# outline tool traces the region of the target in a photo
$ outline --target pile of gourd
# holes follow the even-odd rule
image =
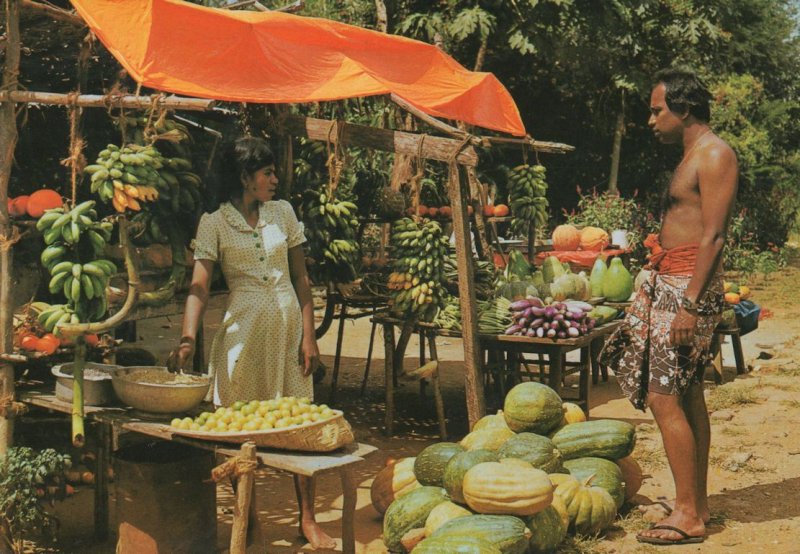
[[[521,554],[553,551],[569,534],[595,535],[603,532],[614,520],[620,507],[637,493],[642,481],[641,469],[630,455],[635,445],[634,427],[627,422],[607,419],[587,421],[582,410],[576,404],[564,403],[552,389],[539,383],[525,381],[508,392],[502,412],[482,418],[460,443],[442,442],[426,447],[416,458],[405,458],[387,465],[377,475],[370,490],[373,505],[384,517],[383,538],[389,552],[412,552],[416,554],[472,553],[491,554]]]

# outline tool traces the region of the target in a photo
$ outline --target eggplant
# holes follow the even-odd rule
[[[523,328],[527,328],[528,326],[529,321],[527,318],[523,317],[524,318],[519,319],[517,323],[517,325]]]
[[[561,328],[566,329],[572,328],[571,327],[571,323],[569,320],[563,319],[565,320],[561,320],[560,323]]]
[[[512,335],[517,333],[523,329],[523,327],[517,324],[515,324],[505,330],[505,335]]]
[[[537,297],[530,296],[526,298],[531,306],[540,308],[544,307],[544,303],[541,299]]]
[[[537,328],[542,326],[545,322],[544,318],[539,318],[532,320],[528,327],[534,328]]]
[[[566,332],[569,337],[575,338],[580,336],[580,332],[578,328],[572,327],[570,327]]]
[[[553,321],[559,321],[564,320],[565,316],[566,315],[558,313],[553,317]]]
[[[536,337],[541,338],[543,338],[545,334],[545,330],[544,327],[540,327],[536,329]]]
[[[530,307],[529,301],[524,299],[520,300],[511,303],[508,310],[515,311],[523,311]]]
[[[547,321],[545,321],[541,326],[545,331],[549,330],[551,326],[551,323]]]
[[[532,313],[537,317],[541,317],[546,315],[546,308],[542,307],[537,307],[533,306],[535,307],[531,307]]]
[[[557,338],[562,339],[568,338],[567,337],[567,332],[562,330],[557,332]]]
[[[552,320],[557,313],[557,309],[554,306],[550,305],[552,306],[547,306],[544,310],[544,316],[547,318]]]
[[[546,336],[549,338],[554,338],[557,336],[557,332],[556,329],[552,328],[547,331]]]
[[[524,317],[529,320],[533,318],[533,309],[532,307],[528,307],[523,313],[524,313]]]
[[[525,335],[528,337],[532,338],[536,336],[538,330],[533,328],[529,328],[526,332]]]

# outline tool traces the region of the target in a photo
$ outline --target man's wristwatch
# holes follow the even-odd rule
[[[697,312],[699,309],[699,302],[690,300],[687,296],[684,296],[681,301],[681,307],[685,310],[691,312]]]

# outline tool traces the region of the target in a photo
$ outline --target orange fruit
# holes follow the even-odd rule
[[[483,215],[487,217],[491,217],[495,215],[495,208],[491,203],[487,203],[489,204],[484,205],[482,211]]]
[[[61,343],[60,339],[51,333],[47,333],[37,341],[36,348],[39,351],[47,355],[51,355],[57,350]]]
[[[467,212],[468,216],[472,216],[474,211],[472,206],[471,205],[467,205]]]
[[[509,215],[510,211],[508,206],[504,204],[499,204],[494,207],[494,215],[497,217],[504,217]]]
[[[741,299],[740,295],[737,293],[731,292],[727,292],[729,293],[725,293],[724,298],[727,304],[739,304]]]
[[[418,208],[418,212],[419,216],[426,216],[428,213],[428,208],[424,205],[423,204],[419,204]]]
[[[90,334],[86,334],[84,337],[86,344],[93,347],[97,346],[100,341],[100,339],[98,335],[94,333]]]
[[[20,217],[26,215],[27,211],[27,207],[29,196],[27,195],[21,195],[9,201],[8,208],[9,215],[13,217]]]
[[[439,213],[439,209],[436,207],[431,207],[427,209],[428,215],[431,218],[437,217]]]
[[[30,351],[38,350],[37,346],[39,340],[37,336],[31,333],[26,333],[20,337],[19,342],[20,347],[25,350]]]
[[[63,205],[63,199],[59,193],[50,189],[41,189],[31,194],[27,202],[27,214],[34,218],[38,218],[42,216],[46,210],[56,208]]]
[[[448,206],[444,206],[439,209],[440,215],[448,219],[452,217],[452,209]]]

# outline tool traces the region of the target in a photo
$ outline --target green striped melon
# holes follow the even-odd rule
[[[450,442],[439,442],[431,445],[425,448],[416,458],[414,465],[414,472],[417,479],[422,485],[441,487],[445,467],[451,458],[458,453],[463,452],[464,448],[458,444]]]
[[[404,534],[413,529],[423,528],[430,512],[439,504],[448,500],[445,489],[438,487],[423,486],[412,491],[393,502],[388,508],[384,516],[383,529],[384,544],[390,552],[406,552],[401,541]]]
[[[413,550],[413,554],[503,554],[503,552],[492,543],[485,539],[474,537],[470,535],[447,535],[449,536],[427,538],[418,544]]]
[[[556,392],[551,388],[543,384],[534,382],[524,382],[517,385],[510,390],[505,398],[503,410],[505,420],[511,430],[515,432],[530,432],[545,435],[559,425],[563,417],[562,401]]]
[[[465,501],[462,491],[463,478],[467,471],[472,467],[480,463],[492,461],[497,461],[498,457],[496,453],[488,450],[481,449],[458,453],[452,457],[447,464],[444,472],[443,485],[452,500],[465,505]]]
[[[498,548],[502,554],[525,554],[531,534],[523,520],[515,516],[495,515],[473,515],[459,518],[449,521],[437,530],[431,537],[432,539],[446,537],[471,537],[488,542]]]
[[[562,468],[561,454],[549,438],[532,433],[522,432],[505,442],[498,452],[499,459],[518,458],[527,461],[534,467],[548,473],[558,473]]]
[[[529,542],[529,554],[541,554],[554,551],[559,544],[565,539],[568,528],[568,519],[565,520],[562,515],[555,506],[551,505],[544,510],[537,513],[527,519],[527,524],[532,533],[532,536]]]
[[[603,488],[608,491],[614,500],[617,510],[621,507],[625,499],[625,486],[621,469],[615,462],[603,458],[591,457],[585,457],[564,461],[564,467],[569,470],[570,474],[580,481],[584,481],[593,476],[590,484]]]
[[[597,457],[616,460],[630,455],[635,445],[635,429],[633,425],[624,421],[608,419],[574,423],[566,426],[553,435],[552,440],[561,453],[564,460],[586,457]]]

